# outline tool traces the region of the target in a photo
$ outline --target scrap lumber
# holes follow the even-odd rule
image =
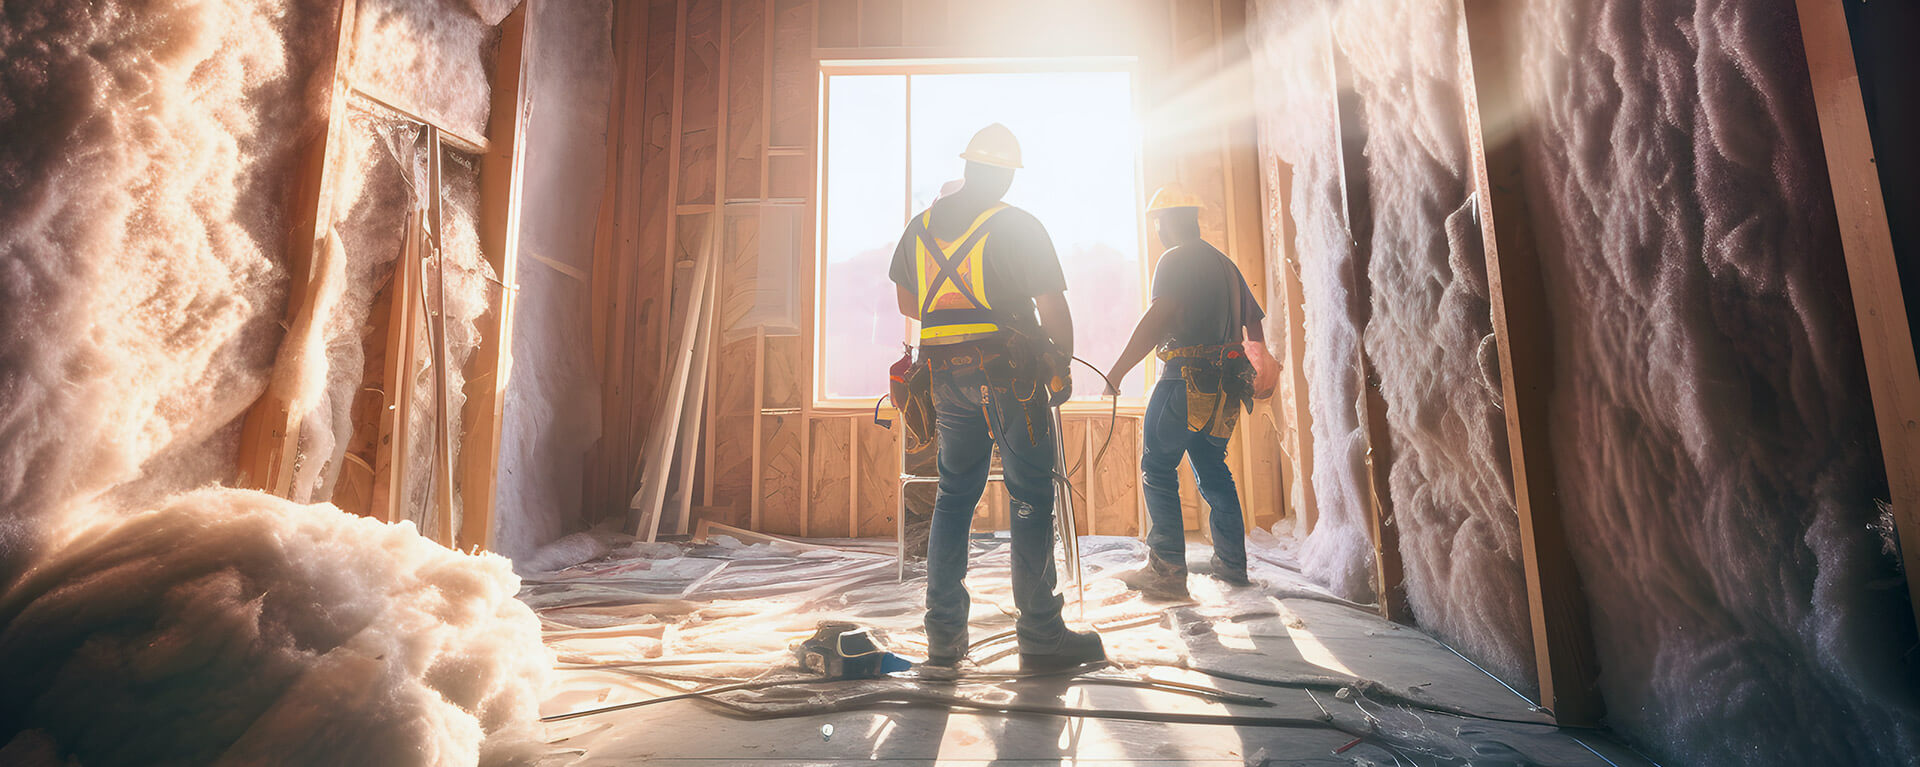
[[[686,311],[677,323],[681,330],[679,342],[669,355],[673,360],[667,386],[660,399],[653,427],[638,458],[641,465],[641,484],[629,502],[629,522],[636,536],[643,534],[648,542],[657,540],[660,518],[665,510],[669,473],[686,406],[694,352],[703,322],[703,313],[710,309],[711,280],[714,272],[711,242],[697,254]]]

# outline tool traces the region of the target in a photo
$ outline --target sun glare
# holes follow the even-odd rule
[[[871,400],[885,392],[885,371],[909,337],[909,324],[898,312],[886,270],[907,219],[930,205],[946,183],[961,178],[964,162],[957,157],[975,131],[995,121],[1008,126],[1020,140],[1024,164],[1005,200],[1034,214],[1045,225],[1060,256],[1075,322],[1077,355],[1103,368],[1117,357],[1144,304],[1145,269],[1142,250],[1137,162],[1140,134],[1133,107],[1131,75],[1126,71],[1018,72],[939,72],[935,73],[831,74],[827,76],[824,236],[820,291],[820,400]],[[1102,387],[1083,366],[1075,368],[1078,399],[1097,399]],[[1137,370],[1123,390],[1138,395],[1144,373]]]

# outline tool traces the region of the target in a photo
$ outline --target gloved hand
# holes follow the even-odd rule
[[[1071,374],[1063,374],[1054,378],[1049,385],[1050,396],[1049,401],[1049,407],[1059,407],[1071,399],[1073,391]]]

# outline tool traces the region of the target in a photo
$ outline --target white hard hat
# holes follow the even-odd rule
[[[1022,169],[1021,154],[1019,144],[1012,132],[1005,126],[999,123],[993,123],[978,131],[970,141],[965,152],[959,155],[962,159],[987,165],[1011,169]]]

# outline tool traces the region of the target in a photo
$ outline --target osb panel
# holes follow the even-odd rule
[[[766,338],[763,402],[765,408],[799,408],[807,382],[800,380],[801,369],[802,338],[795,336],[780,336]]]
[[[846,417],[814,418],[811,424],[809,501],[807,531],[811,537],[851,537],[850,522],[852,488],[850,432]]]
[[[853,47],[859,44],[858,36],[860,20],[859,15],[861,3],[857,0],[820,0],[819,9],[818,32],[821,47]]]
[[[679,200],[688,203],[714,203],[714,190],[718,116],[720,90],[719,75],[720,0],[691,0],[687,8],[684,71],[682,83],[681,143],[679,187]]]
[[[1111,444],[1106,454],[1095,468],[1093,476],[1093,513],[1097,514],[1096,527],[1102,535],[1138,536],[1140,532],[1138,521],[1139,485],[1138,461],[1139,449],[1139,419],[1128,417],[1119,420],[1113,431]],[[1107,419],[1094,419],[1090,424],[1097,454],[1108,433]]]
[[[758,0],[747,0],[729,5],[728,86],[727,165],[723,192],[726,199],[757,199],[761,197],[762,117],[766,76],[766,46],[765,3]]]
[[[720,312],[717,328],[723,331],[737,326],[740,320],[748,314],[755,305],[759,262],[759,218],[755,210],[735,212],[731,210],[724,216],[722,278]]]
[[[798,414],[761,416],[762,448],[760,497],[761,531],[787,535],[803,535],[803,500],[801,496],[801,431],[805,420]]]
[[[857,418],[857,450],[858,464],[856,494],[859,527],[855,534],[859,537],[894,538],[896,533],[899,491],[900,456],[899,431],[875,425],[870,417],[863,415]]]
[[[1211,65],[1211,60],[1215,55],[1214,0],[1174,0],[1173,29],[1174,50],[1180,58],[1190,61],[1198,61],[1205,57],[1207,65]]]
[[[902,0],[864,0],[860,5],[862,16],[860,23],[860,45],[868,47],[888,47],[899,46],[902,41]]]
[[[769,157],[769,197],[776,199],[807,199],[812,197],[813,187],[812,171],[813,167],[811,155],[781,155]]]
[[[1074,510],[1075,530],[1081,535],[1089,535],[1089,523],[1092,518],[1088,478],[1092,475],[1091,467],[1085,463],[1089,460],[1085,439],[1089,425],[1089,418],[1075,416],[1062,418],[1062,439],[1064,463],[1068,469],[1074,491],[1071,499]]]
[[[813,55],[813,3],[808,0],[779,0],[776,4],[774,52],[773,113],[771,117],[771,143],[776,146],[810,146],[812,142],[814,104],[817,100],[816,70]]]
[[[754,466],[753,457],[753,424],[758,411],[753,402],[755,366],[755,338],[747,337],[722,346],[715,362],[714,407],[715,419],[712,446],[713,496],[707,501],[712,506],[726,507],[732,521],[716,520],[742,527],[749,521]]]
[[[947,43],[950,26],[948,0],[909,0],[905,5],[905,46],[935,46]]]
[[[1224,252],[1229,250],[1226,226],[1227,207],[1225,174],[1222,162],[1223,156],[1219,150],[1220,136],[1217,130],[1190,137],[1192,149],[1180,156],[1180,182],[1201,199],[1203,203],[1199,219],[1203,237]],[[1245,254],[1228,252],[1229,257],[1239,264],[1245,259]]]

